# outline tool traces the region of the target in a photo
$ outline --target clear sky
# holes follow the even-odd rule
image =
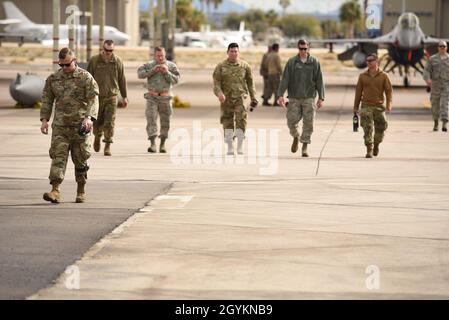
[[[290,0],[291,5],[287,8],[287,12],[308,12],[319,11],[325,13],[331,11],[337,10],[346,0]],[[273,9],[277,10],[281,10],[281,7],[279,5],[279,0],[233,0],[234,2],[239,3],[251,8],[260,8],[266,10]],[[381,4],[383,0],[369,0],[368,4]],[[363,1],[359,0],[362,5]]]

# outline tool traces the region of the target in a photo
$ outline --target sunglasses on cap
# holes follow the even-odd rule
[[[70,61],[72,62],[65,64],[59,63],[58,65],[62,68],[66,67],[70,67],[70,66],[74,60],[74,59]]]

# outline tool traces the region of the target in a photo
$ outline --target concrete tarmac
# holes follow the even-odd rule
[[[115,142],[112,147],[113,157],[104,157],[100,152],[92,157],[89,184],[97,192],[96,201],[85,203],[94,214],[103,215],[102,206],[125,211],[136,208],[132,217],[90,247],[86,244],[79,250],[85,253],[79,258],[75,255],[61,263],[61,273],[54,283],[48,281],[27,298],[35,299],[328,299],[449,298],[449,201],[447,194],[449,183],[449,134],[433,131],[427,95],[422,87],[407,89],[395,88],[394,111],[388,115],[389,127],[378,158],[364,159],[363,132],[352,133],[353,80],[358,74],[329,76],[325,107],[318,112],[308,159],[290,152],[291,138],[286,127],[285,112],[282,108],[260,107],[249,116],[249,133],[244,156],[230,157],[211,153],[214,149],[209,138],[220,131],[218,103],[211,93],[210,73],[204,72],[189,72],[174,92],[192,104],[191,109],[175,109],[172,125],[172,137],[168,142],[169,154],[148,154],[145,127],[143,89],[141,82],[131,83],[129,88],[131,104],[128,109],[119,109]],[[39,134],[38,110],[9,108],[4,100],[0,108],[1,166],[2,188],[9,189],[9,181],[26,181],[36,179],[35,183],[21,185],[22,190],[9,191],[1,200],[0,212],[4,222],[11,221],[11,205],[27,206],[29,216],[45,212],[46,217],[41,223],[53,229],[52,211],[42,209],[40,197],[45,190],[50,161],[48,157],[49,137]],[[117,221],[101,226],[69,216],[76,229],[96,228],[91,240],[112,227]],[[62,273],[64,263],[76,267],[79,272],[79,289],[70,289],[67,283],[74,280],[73,275]],[[131,204],[128,197],[137,190],[126,187],[121,193],[115,188],[121,183],[134,183],[144,197]],[[73,189],[73,165],[69,164],[67,185]],[[20,241],[21,235],[19,228],[9,241]],[[57,240],[63,242],[69,236],[58,232]],[[199,131],[203,134],[203,141],[194,140]],[[18,197],[19,191],[35,198]],[[32,236],[23,245],[33,246]],[[79,210],[76,205],[63,203],[74,210]],[[184,146],[191,154],[179,153]],[[259,153],[252,154],[255,143]]]

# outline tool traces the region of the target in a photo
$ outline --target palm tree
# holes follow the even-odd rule
[[[283,9],[283,16],[285,16],[287,7],[289,7],[291,3],[290,4],[290,0],[279,0],[279,3],[280,5]]]
[[[359,3],[355,0],[350,0],[346,2],[340,7],[340,12],[339,16],[341,21],[347,24],[348,28],[347,29],[347,37],[349,38],[353,38],[354,36],[354,29],[356,22],[360,20],[362,16],[361,9]]]

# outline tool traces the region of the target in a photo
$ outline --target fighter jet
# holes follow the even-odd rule
[[[442,40],[425,35],[420,26],[418,17],[413,12],[405,12],[398,17],[398,22],[391,32],[379,37],[371,39],[332,39],[312,40],[311,43],[342,44],[351,43],[356,44],[344,52],[337,56],[340,61],[352,60],[356,67],[361,69],[366,67],[366,56],[370,53],[377,53],[379,46],[386,46],[389,52],[380,58],[381,67],[386,72],[394,72],[397,68],[399,73],[403,78],[404,87],[409,87],[409,75],[412,68],[422,74],[424,67],[422,61],[438,51],[438,42]]]
[[[200,32],[181,32],[175,34],[175,44],[180,46],[195,47],[206,48],[204,47],[222,48],[226,48],[230,43],[235,42],[239,44],[243,48],[251,47],[253,44],[252,32],[249,30],[245,30],[245,22],[241,20],[240,26],[238,31],[227,30],[225,31],[211,31],[209,25]]]
[[[15,4],[10,1],[4,1],[3,4],[7,19],[3,20],[0,20],[0,24],[7,25],[4,29],[4,32],[0,34],[0,39],[7,40],[15,40],[17,39],[22,42],[39,42],[45,45],[51,45],[53,40],[53,25],[49,24],[37,24],[32,22],[28,18]],[[125,44],[130,38],[128,35],[111,26],[105,26],[104,32],[105,32],[104,39],[111,39],[118,44]],[[68,44],[68,33],[69,27],[65,23],[60,26],[60,44]],[[76,27],[75,32],[80,39],[80,43],[84,43],[86,38],[86,25],[80,25]],[[99,25],[94,25],[92,29],[93,39],[94,43],[99,41]]]

